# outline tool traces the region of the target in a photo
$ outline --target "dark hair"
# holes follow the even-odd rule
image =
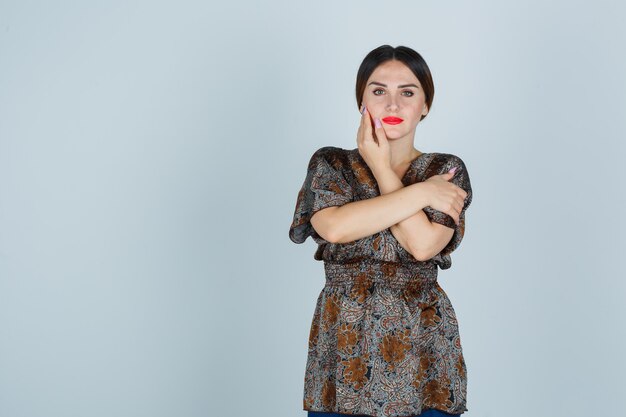
[[[420,54],[411,48],[404,46],[393,47],[389,45],[382,45],[368,53],[362,62],[357,72],[356,85],[356,93],[357,107],[360,108],[367,81],[376,68],[384,62],[392,60],[398,60],[405,64],[415,75],[419,81],[425,93],[425,103],[430,113],[430,111],[434,96],[434,85],[430,71],[428,66]],[[421,116],[420,121],[424,119],[427,116]]]

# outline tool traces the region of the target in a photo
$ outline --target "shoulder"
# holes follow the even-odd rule
[[[322,161],[327,163],[336,168],[340,168],[345,166],[348,161],[347,156],[349,151],[338,147],[332,146],[325,146],[316,150],[313,154],[309,163],[309,167]]]
[[[346,150],[338,147],[332,146],[325,146],[318,149],[314,152],[313,156],[324,157],[336,157],[344,155],[349,151]]]
[[[465,164],[462,158],[455,154],[447,153],[434,152],[429,164],[428,169],[429,173],[432,173],[432,175],[438,174],[449,171],[453,167],[457,167],[457,171],[459,169],[466,170]]]
[[[459,156],[455,154],[435,152],[434,154],[433,152],[434,158],[433,156],[433,161],[437,161],[439,163],[443,163],[460,164],[465,165],[463,159]]]

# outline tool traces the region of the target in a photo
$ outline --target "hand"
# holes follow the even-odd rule
[[[365,108],[362,114],[361,122],[357,134],[357,143],[360,154],[371,170],[374,173],[384,169],[391,169],[391,151],[382,124],[377,128],[373,126],[371,116],[367,108]],[[374,137],[374,128],[376,137]]]
[[[429,194],[429,206],[434,209],[442,212],[451,216],[458,226],[460,214],[463,208],[467,192],[455,184],[448,182],[454,177],[454,172],[450,171],[447,173],[433,176],[428,178],[424,183],[428,183],[431,188]]]

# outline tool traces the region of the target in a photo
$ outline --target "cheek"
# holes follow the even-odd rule
[[[420,102],[414,103],[411,107],[411,112],[417,116],[418,120],[421,116],[422,111],[424,107],[425,102],[422,100],[418,101]]]
[[[367,98],[363,100],[363,102],[367,107],[370,112],[374,115],[378,114],[384,110],[384,103],[381,103],[380,100],[372,99],[367,99]]]

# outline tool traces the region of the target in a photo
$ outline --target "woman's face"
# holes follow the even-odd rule
[[[363,96],[363,102],[372,116],[372,120],[376,117],[380,119],[387,138],[393,140],[408,138],[412,143],[416,127],[422,115],[426,115],[428,110],[425,104],[425,95],[418,79],[408,67],[400,61],[390,60],[379,65],[373,72],[367,81]]]

